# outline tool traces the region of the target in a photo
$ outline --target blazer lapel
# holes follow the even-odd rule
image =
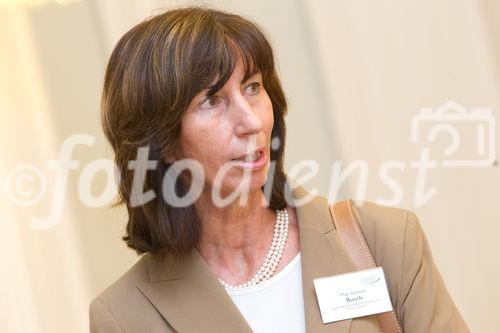
[[[302,270],[302,279],[306,326],[306,332],[328,332],[345,333],[349,332],[352,319],[323,324],[314,286],[312,279],[351,272],[358,270],[343,248],[342,241],[333,224],[330,215],[326,199],[322,197],[315,197],[312,201],[305,205],[296,207],[296,211],[299,227]],[[293,193],[295,199],[303,198],[308,193],[298,186]]]
[[[250,327],[232,300],[197,250],[193,250],[190,254],[164,257],[148,254],[148,267],[151,282],[138,283],[137,287],[175,330],[181,332],[252,332]],[[311,203],[295,207],[299,225],[302,277],[306,327],[306,332],[325,332],[346,333],[350,331],[351,319],[323,325],[313,283],[314,278],[346,273],[357,270],[346,253],[331,220],[326,199],[316,196]],[[302,187],[296,187],[291,194],[294,201],[308,194]]]
[[[248,324],[209,267],[197,251],[193,250],[190,255],[161,258],[153,255],[149,257],[149,266],[151,283],[142,283],[137,286],[171,326],[178,332],[252,332]]]

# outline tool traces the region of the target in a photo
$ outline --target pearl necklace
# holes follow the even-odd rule
[[[219,277],[219,280],[226,290],[236,290],[256,285],[272,277],[282,257],[286,242],[288,233],[288,226],[289,222],[287,209],[285,209],[276,211],[277,216],[274,228],[273,238],[271,246],[267,254],[266,259],[252,279],[251,279],[246,282],[239,285],[230,285],[221,279]]]

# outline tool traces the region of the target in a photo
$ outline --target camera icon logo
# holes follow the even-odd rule
[[[491,109],[487,108],[474,108],[469,110],[454,101],[448,101],[434,110],[431,108],[422,108],[420,112],[412,118],[411,127],[411,143],[417,143],[425,140],[429,143],[435,142],[439,134],[446,134],[451,138],[451,142],[444,151],[445,158],[441,161],[442,167],[485,167],[492,166],[495,162],[495,121]],[[420,132],[428,130],[427,134],[425,138],[421,138]],[[463,145],[462,142],[467,142],[467,145]]]

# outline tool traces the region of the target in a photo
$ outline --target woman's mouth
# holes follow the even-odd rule
[[[258,170],[262,168],[266,165],[267,161],[267,155],[264,149],[261,149],[256,151],[248,153],[238,158],[232,160],[233,165],[246,169],[254,170]]]

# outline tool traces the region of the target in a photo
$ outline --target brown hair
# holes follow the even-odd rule
[[[124,242],[139,254],[149,252],[161,254],[187,252],[198,245],[201,225],[193,205],[181,208],[171,206],[160,196],[163,178],[171,164],[165,163],[165,157],[173,156],[179,140],[181,118],[193,97],[201,91],[211,87],[209,94],[214,94],[227,82],[233,71],[238,55],[242,57],[246,80],[255,69],[261,72],[264,86],[272,102],[274,118],[272,138],[279,138],[280,148],[271,151],[271,160],[275,166],[270,168],[268,183],[263,188],[270,190],[269,207],[273,209],[283,209],[286,205],[285,197],[288,187],[283,169],[285,134],[286,99],[276,72],[272,48],[262,31],[256,24],[238,15],[204,7],[193,6],[171,10],[152,17],[134,27],[121,38],[111,54],[105,75],[102,99],[102,123],[104,132],[115,153],[115,160],[119,174],[119,200],[115,205],[126,204],[129,216]],[[136,158],[138,147],[149,147],[149,160],[157,161],[157,169],[147,171],[144,191],[153,190],[157,196],[152,200],[135,208],[130,203],[134,170],[128,169],[128,163]],[[175,185],[178,196],[183,196],[188,190],[188,186],[179,178]],[[210,85],[216,79],[215,85]]]

